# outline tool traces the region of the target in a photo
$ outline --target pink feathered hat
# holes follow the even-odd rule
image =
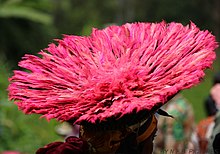
[[[40,51],[39,56],[29,55],[25,55],[19,65],[23,70],[18,70],[14,71],[14,75],[10,78],[9,93],[10,100],[14,100],[20,110],[27,114],[41,114],[49,120],[54,118],[60,121],[72,121],[78,124],[104,124],[110,122],[121,124],[135,123],[136,115],[145,117],[149,114],[155,111],[169,100],[173,96],[183,89],[189,88],[199,83],[204,76],[204,70],[212,65],[215,55],[214,49],[218,47],[214,36],[207,31],[201,31],[195,24],[191,23],[185,26],[179,23],[165,23],[164,21],[159,23],[128,23],[121,26],[110,26],[102,30],[94,29],[90,36],[83,36],[65,35],[62,40],[56,40],[57,44],[51,43],[47,49]]]

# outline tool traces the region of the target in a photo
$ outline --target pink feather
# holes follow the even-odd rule
[[[80,124],[81,122],[86,121],[92,123],[104,121],[108,118],[119,118],[134,111],[144,110],[149,111],[159,103],[166,103],[169,97],[184,89],[189,88],[199,83],[204,76],[204,70],[212,65],[215,55],[214,49],[218,47],[214,36],[207,31],[202,31],[193,24],[185,26],[179,23],[131,23],[120,26],[111,26],[101,30],[93,29],[92,34],[86,37],[66,35],[62,40],[57,40],[58,45],[50,44],[48,48],[43,51],[39,52],[40,57],[32,55],[25,55],[19,66],[29,71],[24,71],[16,70],[10,79],[10,84],[8,88],[10,100],[14,100],[18,106],[24,113],[29,114],[35,113],[41,114],[48,119],[55,118],[62,121],[73,120]]]

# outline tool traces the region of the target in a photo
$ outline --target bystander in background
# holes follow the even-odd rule
[[[220,110],[219,112],[220,104],[220,83],[219,83],[215,85],[214,85],[210,91],[210,93],[212,97],[215,101],[216,106],[218,110],[217,114],[215,116],[214,123],[214,127],[211,133],[211,134],[208,145],[208,153],[213,154],[211,153],[219,154],[220,152]]]
[[[194,147],[191,141],[191,136],[195,127],[194,118],[194,112],[192,107],[184,97],[180,94],[177,94],[163,109],[169,114],[173,116],[173,118],[171,118],[159,116],[158,121],[158,131],[155,143],[156,147],[155,148],[155,153],[161,153],[162,151],[178,153],[186,153],[189,149],[193,151]]]
[[[208,143],[212,133],[214,125],[215,125],[215,117],[219,109],[219,106],[217,101],[218,99],[217,97],[218,93],[216,88],[217,88],[220,82],[220,72],[219,72],[215,74],[213,80],[213,85],[210,91],[210,93],[204,103],[205,105],[205,109],[207,116],[207,117],[203,119],[198,123],[196,133],[197,131],[197,135],[199,147],[199,152],[202,154],[203,154],[207,153],[208,149]]]
[[[211,116],[215,115],[216,114],[218,109],[217,109],[215,101],[210,93],[209,95],[206,99],[204,103],[205,110],[208,117]],[[219,83],[220,83],[220,72],[219,72],[215,74],[213,78],[213,86],[214,86]]]

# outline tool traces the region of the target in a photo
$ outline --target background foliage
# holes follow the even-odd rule
[[[163,20],[169,22],[174,21],[186,24],[192,21],[202,29],[207,29],[217,36],[218,41],[220,37],[220,19],[219,0],[183,0],[144,0],[140,1],[134,0],[67,0],[37,0],[33,1],[27,0],[0,0],[0,91],[0,152],[4,150],[16,150],[27,153],[33,153],[37,148],[55,140],[61,140],[61,138],[55,134],[54,128],[58,123],[55,121],[48,122],[36,115],[30,115],[26,116],[19,111],[15,105],[7,100],[7,91],[8,79],[12,74],[12,69],[18,69],[17,63],[25,53],[30,53],[35,54],[42,49],[47,47],[48,43],[52,42],[54,38],[62,38],[62,34],[87,35],[91,32],[92,27],[102,28],[110,24],[122,24],[126,22],[134,22],[138,21],[151,22],[159,22]],[[203,105],[204,98],[208,95],[212,82],[212,75],[220,69],[218,58],[212,70],[206,72],[207,76],[200,85],[183,92],[184,96],[191,102],[194,108],[197,121],[205,116]]]

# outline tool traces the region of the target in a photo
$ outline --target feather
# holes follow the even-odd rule
[[[214,50],[218,47],[213,35],[207,31],[202,31],[192,23],[186,26],[176,22],[168,23],[164,22],[158,23],[128,23],[121,26],[111,26],[101,30],[93,29],[91,36],[81,36],[65,35],[62,40],[56,40],[58,44],[51,43],[48,48],[39,52],[39,56],[30,55],[26,54],[18,65],[28,71],[15,70],[13,76],[9,79],[10,83],[8,88],[9,94],[9,99],[14,101],[23,112],[27,114],[37,113],[42,115],[49,120],[53,118],[62,121],[72,120],[79,124],[85,121],[92,123],[104,121],[109,118],[113,118],[117,119],[127,114],[144,110],[149,111],[160,103],[165,104],[169,97],[184,89],[189,88],[199,83],[204,76],[204,69],[210,68],[215,58],[215,54]]]

